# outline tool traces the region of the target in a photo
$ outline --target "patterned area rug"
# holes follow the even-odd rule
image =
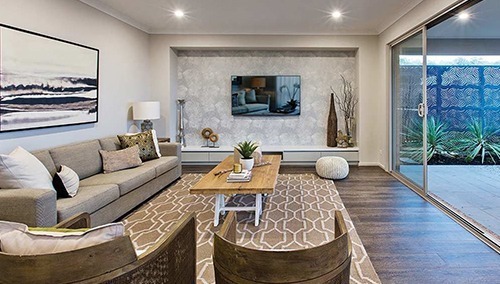
[[[255,228],[253,212],[238,212],[237,240],[240,245],[262,249],[292,249],[312,247],[320,245],[334,238],[334,210],[341,210],[348,228],[353,247],[351,270],[351,283],[381,283],[336,189],[332,181],[323,179],[313,174],[284,174],[279,176],[275,193],[266,197],[263,204],[263,212],[260,225]],[[123,221],[137,250],[143,250],[154,244],[157,239],[173,225],[179,216],[186,212],[197,211],[197,283],[214,283],[214,276],[212,258],[213,232],[219,230],[213,226],[214,195],[189,195],[189,189],[204,175],[200,174],[184,174],[181,179],[137,210],[126,217]],[[228,200],[233,203],[250,205],[254,204],[254,197],[235,195]]]

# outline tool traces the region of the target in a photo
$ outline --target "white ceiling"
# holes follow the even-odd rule
[[[500,39],[500,0],[485,0],[465,10],[470,14],[470,19],[463,21],[454,16],[439,24],[429,29],[427,34],[429,38],[456,39],[464,38],[477,39]]]
[[[379,34],[398,19],[423,0],[79,0],[89,5],[148,33],[159,34],[279,34],[308,35]],[[338,21],[332,19],[330,14],[335,8],[343,12],[342,20]],[[172,12],[177,9],[182,9],[186,15],[182,20],[174,17]]]

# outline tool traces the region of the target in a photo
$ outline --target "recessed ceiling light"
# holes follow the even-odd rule
[[[174,15],[179,18],[181,18],[185,15],[183,11],[181,10],[176,10],[175,12],[174,10]]]
[[[332,12],[331,15],[334,19],[339,19],[342,15],[342,13],[338,10],[336,10]]]
[[[470,14],[468,12],[464,11],[462,13],[461,11],[458,15],[458,17],[459,19],[464,21],[469,19],[470,18]]]

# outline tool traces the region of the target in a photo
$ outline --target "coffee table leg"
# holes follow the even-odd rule
[[[262,194],[256,194],[256,200],[255,205],[256,203],[255,210],[255,226],[258,226],[259,224],[260,219],[260,215],[262,208]]]
[[[225,196],[224,194],[220,194],[220,199],[219,197],[220,205],[219,204],[220,208],[219,208],[222,215],[225,215],[226,211],[223,209],[225,206]]]
[[[220,203],[221,195],[222,194],[216,194],[215,197],[215,204],[214,221],[214,226],[218,226],[219,224],[219,217],[220,209],[221,201]]]
[[[262,215],[263,209],[263,202],[264,196],[261,196],[261,200],[260,205],[261,203],[260,208],[260,215]]]

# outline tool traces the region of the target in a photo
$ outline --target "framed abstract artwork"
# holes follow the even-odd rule
[[[99,50],[78,44],[28,31],[0,24],[0,132],[90,123],[96,123],[98,119],[98,82]]]

